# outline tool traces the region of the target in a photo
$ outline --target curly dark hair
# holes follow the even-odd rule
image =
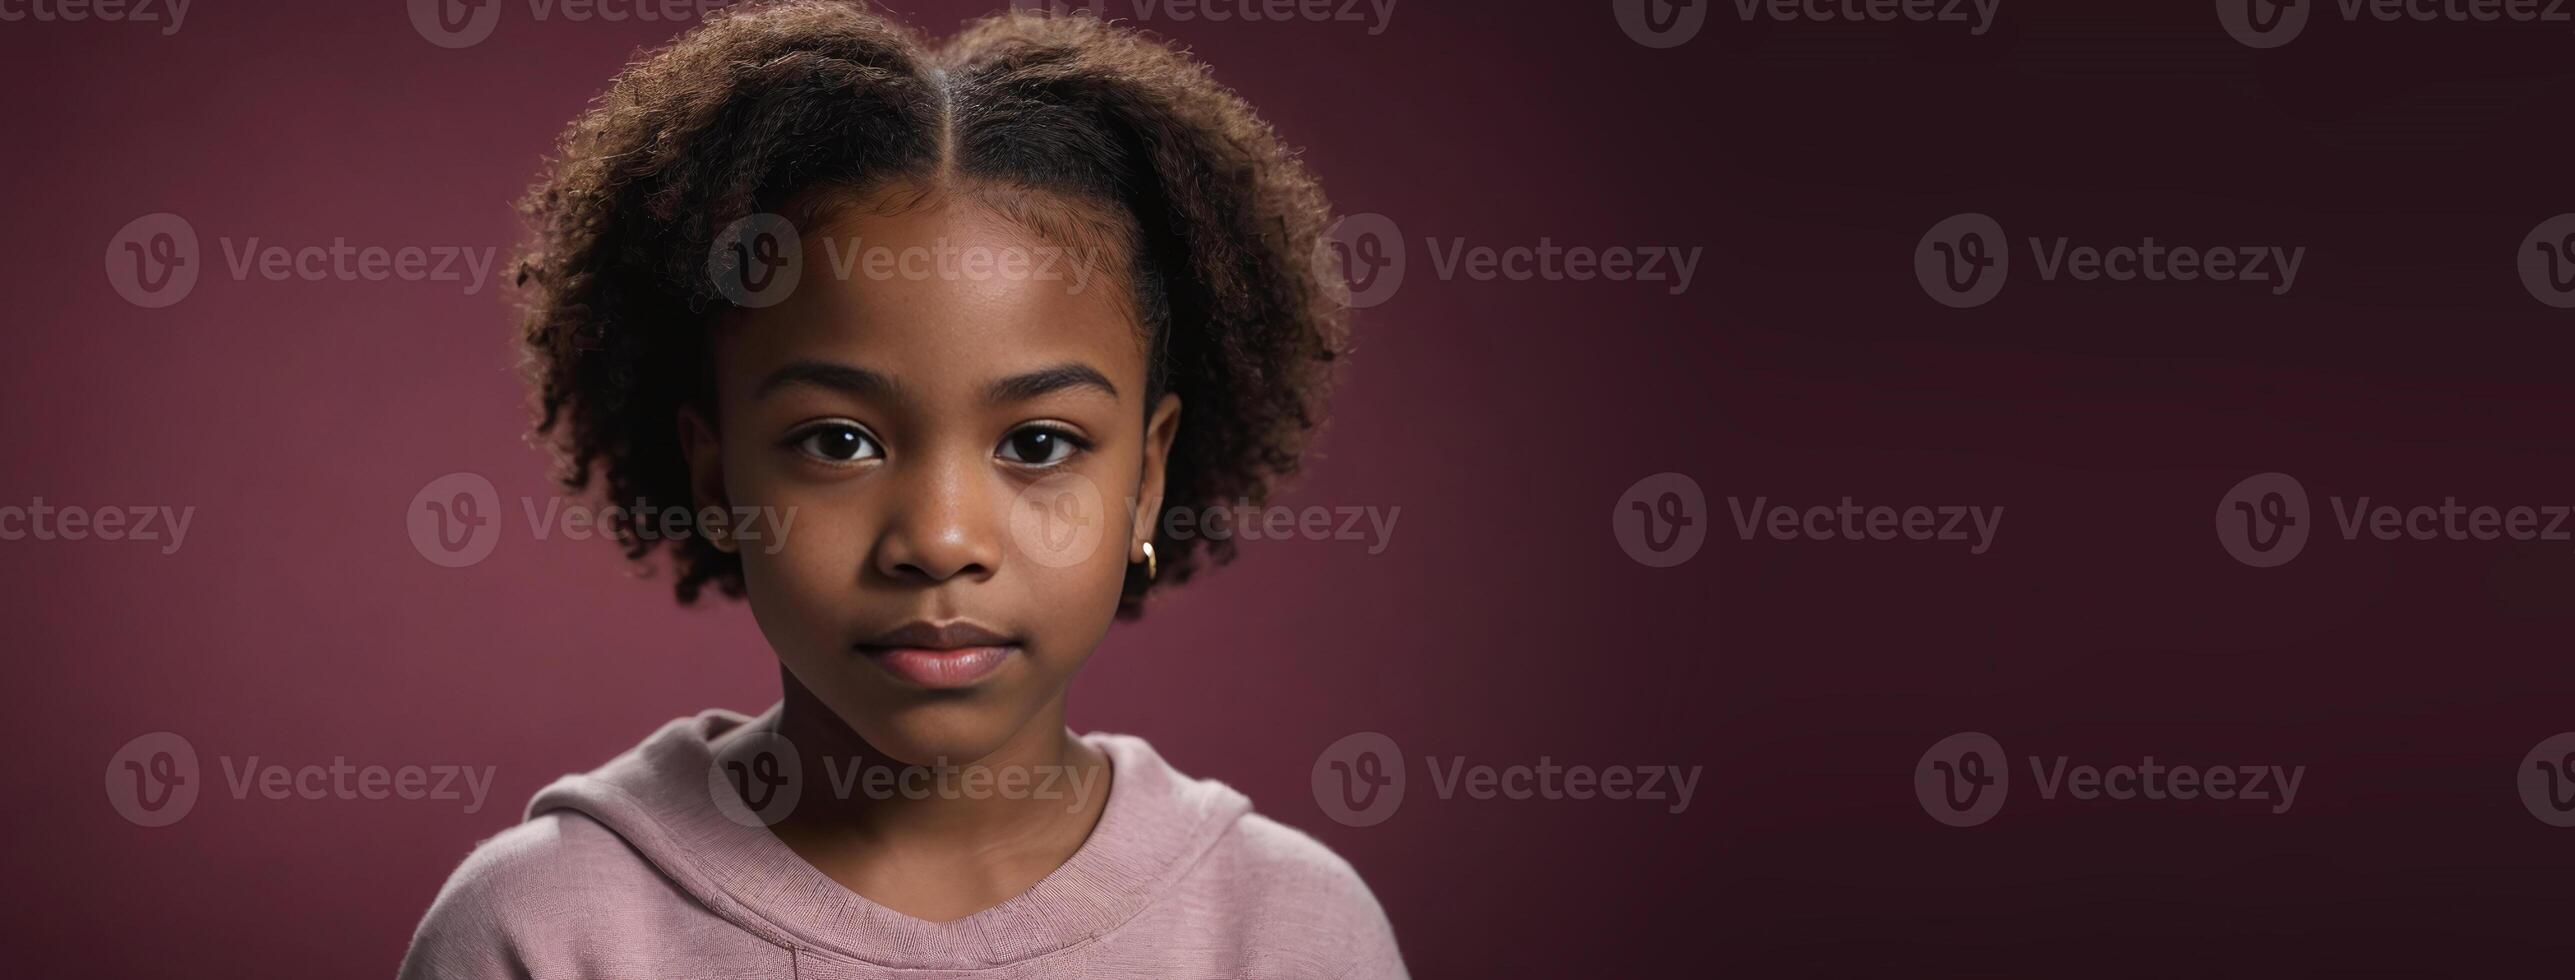
[[[1257,504],[1297,470],[1345,345],[1348,315],[1337,269],[1324,251],[1331,213],[1316,181],[1252,109],[1182,53],[1093,17],[1006,13],[974,22],[937,44],[851,0],[790,0],[737,5],[637,61],[565,133],[544,177],[521,204],[531,235],[515,263],[529,371],[541,411],[534,435],[557,452],[563,485],[577,494],[599,483],[612,501],[688,501],[692,484],[676,432],[678,413],[711,393],[706,338],[730,305],[706,270],[710,246],[737,218],[781,210],[802,190],[957,180],[1057,194],[1118,215],[1150,356],[1148,406],[1170,390],[1187,406],[1166,466],[1166,508],[1194,508],[1243,499]],[[638,534],[630,519],[609,528],[632,561],[668,546],[680,603],[693,602],[707,583],[738,599],[744,590],[740,560],[695,535],[669,540]],[[1160,578],[1131,575],[1119,614],[1137,616],[1146,591],[1234,557],[1231,540],[1171,539],[1166,526],[1155,533]]]

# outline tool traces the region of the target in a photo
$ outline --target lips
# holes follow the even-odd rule
[[[976,623],[961,620],[937,625],[924,621],[910,623],[859,642],[854,649],[897,679],[925,688],[952,689],[972,686],[995,674],[1020,647],[1017,641]]]

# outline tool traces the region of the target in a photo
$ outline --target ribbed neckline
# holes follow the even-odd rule
[[[560,779],[531,800],[528,816],[559,808],[579,810],[609,826],[711,910],[773,942],[896,969],[969,969],[999,966],[1043,956],[1105,934],[1132,918],[1203,854],[1250,805],[1240,794],[1218,783],[1190,779],[1175,772],[1142,739],[1100,732],[1079,737],[1108,756],[1112,768],[1104,811],[1087,840],[1067,862],[1028,891],[959,921],[936,923],[897,912],[850,891],[799,857],[765,827],[737,822],[718,809],[712,792],[727,785],[710,773],[727,740],[743,732],[767,730],[778,710],[774,705],[757,720],[723,709],[674,720],[641,745],[591,774]]]

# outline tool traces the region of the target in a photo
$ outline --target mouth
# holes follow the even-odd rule
[[[971,621],[959,620],[941,624],[915,621],[858,642],[853,649],[897,679],[923,688],[950,689],[969,687],[994,675],[1021,647],[1018,641]]]

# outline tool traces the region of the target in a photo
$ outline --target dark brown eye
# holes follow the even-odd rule
[[[812,457],[826,462],[839,463],[854,462],[881,456],[881,449],[865,431],[849,424],[833,423],[806,429],[797,441],[797,449]]]
[[[1076,438],[1063,431],[1042,427],[1027,427],[1015,431],[1005,437],[996,454],[1003,459],[1024,465],[1049,466],[1058,464],[1068,459],[1083,447]]]

